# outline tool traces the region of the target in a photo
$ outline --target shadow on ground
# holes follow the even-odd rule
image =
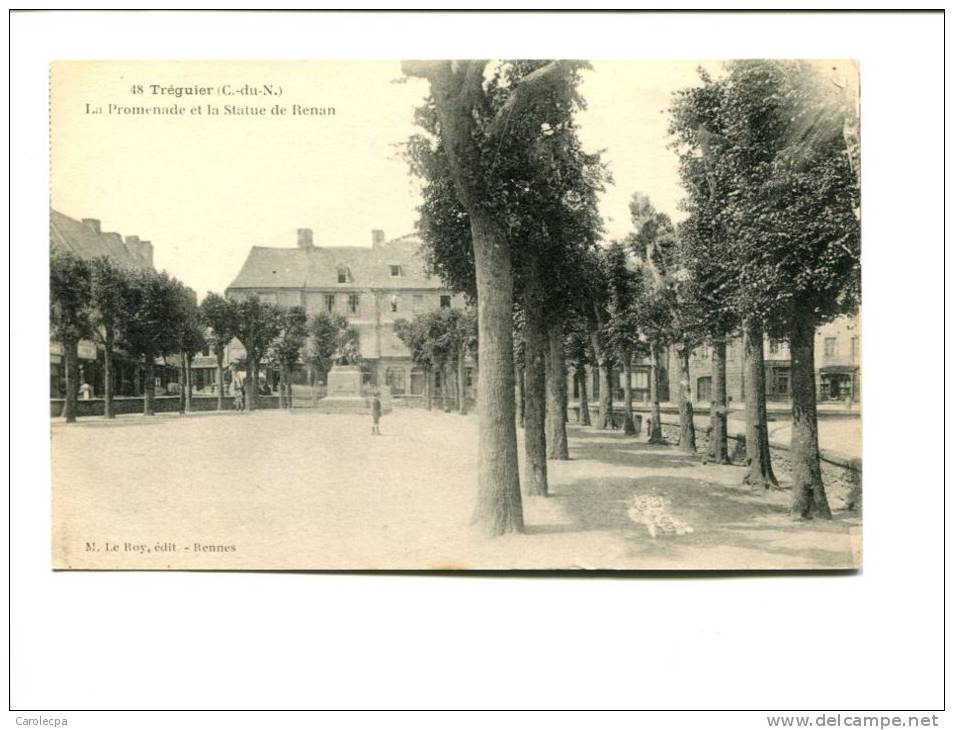
[[[860,526],[860,519],[854,512],[836,511],[832,520],[799,521],[791,519],[788,509],[789,491],[753,489],[741,484],[742,468],[701,464],[698,458],[683,453],[670,446],[650,445],[618,433],[571,428],[571,457],[579,462],[552,462],[551,498],[563,508],[565,524],[537,527],[534,532],[606,531],[620,535],[627,543],[627,558],[711,563],[715,567],[724,560],[745,562],[747,555],[765,562],[779,561],[779,568],[795,561],[822,567],[851,565],[854,541],[849,531]],[[692,529],[685,534],[660,532],[653,538],[645,524],[631,517],[628,510],[637,497],[662,499],[669,516]]]

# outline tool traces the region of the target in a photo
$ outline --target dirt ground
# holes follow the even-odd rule
[[[528,569],[532,568],[679,569],[742,569],[847,568],[860,566],[861,516],[841,510],[835,498],[833,521],[792,522],[787,513],[788,490],[754,491],[740,485],[742,469],[730,466],[703,465],[668,446],[650,446],[616,432],[569,426],[571,461],[548,463],[551,497],[524,498],[526,533],[489,539],[469,527],[476,485],[476,417],[399,408],[382,420],[382,436],[371,436],[369,417],[317,413],[309,409],[238,414],[127,416],[110,421],[86,418],[78,424],[52,423],[54,494],[54,567],[225,569]]]

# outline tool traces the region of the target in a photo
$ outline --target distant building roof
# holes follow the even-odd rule
[[[153,269],[151,242],[139,240],[136,236],[129,236],[125,244],[120,234],[108,232],[104,233],[99,230],[99,221],[90,219],[86,221],[77,221],[51,208],[50,213],[50,245],[52,250],[71,252],[85,259],[92,259],[103,256],[107,257],[116,265],[130,269]]]
[[[385,242],[376,242],[370,247],[348,246],[313,246],[293,248],[252,247],[239,273],[228,288],[291,288],[324,289],[350,286],[356,288],[425,289],[444,289],[440,281],[425,274],[424,262],[419,253],[420,241],[416,236],[410,235]],[[346,272],[347,280],[343,285],[338,281],[339,270]]]

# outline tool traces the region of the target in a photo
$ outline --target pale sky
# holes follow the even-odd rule
[[[52,76],[52,207],[74,218],[100,218],[103,229],[153,241],[156,267],[177,276],[203,296],[207,290],[222,292],[237,274],[252,245],[294,246],[297,227],[314,228],[316,245],[370,245],[371,228],[383,228],[390,239],[413,231],[416,218],[417,188],[397,148],[414,130],[412,111],[426,93],[425,81],[392,82],[401,77],[399,62],[87,62],[56,64]],[[675,155],[667,148],[667,108],[672,91],[698,83],[697,61],[598,61],[585,75],[581,90],[589,105],[579,119],[581,138],[590,152],[603,148],[615,181],[600,202],[608,239],[630,232],[628,201],[634,191],[646,192],[657,207],[678,219],[677,204],[680,196]],[[334,116],[207,116],[205,104],[223,105],[334,107]],[[149,94],[151,84],[206,87],[281,86],[281,96],[164,96]],[[109,103],[122,107],[180,104],[187,112],[179,117],[107,114]],[[87,106],[103,108],[103,114],[87,114]],[[200,116],[188,113],[197,104],[204,108]],[[132,94],[133,86],[142,85],[146,94]]]

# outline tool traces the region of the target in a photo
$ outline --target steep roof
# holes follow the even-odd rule
[[[88,225],[67,216],[51,208],[50,213],[50,241],[51,249],[74,253],[84,259],[92,259],[103,256],[109,258],[114,264],[130,269],[151,269],[153,265],[126,247],[119,233],[98,233]]]
[[[420,240],[413,236],[406,236],[369,247],[345,246],[318,246],[310,248],[280,248],[255,246],[250,251],[239,273],[229,288],[339,288],[338,273],[340,267],[347,268],[350,278],[347,286],[359,288],[443,289],[441,281],[426,276],[423,261],[419,253]],[[400,276],[391,276],[391,266],[400,266]]]

